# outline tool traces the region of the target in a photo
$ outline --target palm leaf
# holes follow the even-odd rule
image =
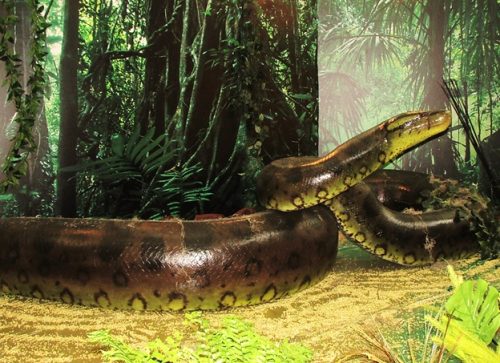
[[[447,302],[445,306],[447,312],[457,319],[464,328],[477,336],[488,345],[491,342],[500,326],[500,312],[498,308],[498,301],[499,293],[495,288],[489,285],[486,281],[480,279],[476,281],[467,281],[461,284]]]

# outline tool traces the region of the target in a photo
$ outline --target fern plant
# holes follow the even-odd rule
[[[199,203],[209,200],[212,194],[209,187],[196,179],[202,169],[197,165],[179,165],[176,158],[177,154],[174,143],[168,141],[165,135],[154,137],[155,129],[151,127],[145,135],[141,136],[138,127],[131,136],[127,138],[122,135],[113,135],[111,145],[111,155],[95,161],[89,161],[73,167],[64,169],[90,174],[91,180],[97,182],[107,199],[105,214],[109,217],[137,217],[149,219],[159,219],[167,216],[188,217],[194,214]]]
[[[226,317],[222,323],[222,327],[217,329],[210,326],[207,320],[203,318],[201,312],[192,312],[185,315],[185,324],[193,328],[194,343],[189,344],[179,332],[175,332],[164,340],[157,339],[148,343],[145,350],[133,347],[105,331],[99,331],[89,334],[89,340],[109,348],[103,352],[103,356],[106,361],[116,361],[128,363],[153,362],[192,363],[231,363],[235,362],[246,363],[286,363],[290,362],[299,363],[311,362],[312,352],[303,346],[285,341],[278,344],[258,334],[250,323],[233,316]]]

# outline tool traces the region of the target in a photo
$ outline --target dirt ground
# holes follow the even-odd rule
[[[226,314],[236,315],[253,323],[257,331],[271,339],[298,342],[314,350],[314,362],[332,362],[341,355],[360,347],[361,343],[355,329],[364,326],[381,329],[386,332],[396,331],[404,325],[403,316],[422,306],[445,298],[449,283],[445,261],[423,268],[404,268],[379,260],[352,246],[345,246],[340,251],[334,270],[320,283],[286,299],[254,307],[215,313],[207,313],[203,315],[215,323]],[[95,330],[106,329],[132,343],[139,344],[157,337],[165,337],[174,329],[183,330],[183,314],[140,312],[119,312],[73,306],[66,306],[55,303],[0,296],[0,362],[101,362],[100,347],[88,341],[87,334]],[[456,270],[471,278],[480,276],[496,286],[500,286],[499,259],[490,261],[482,265],[472,264],[472,260],[451,263]]]

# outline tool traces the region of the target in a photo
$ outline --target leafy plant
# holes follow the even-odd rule
[[[139,128],[128,138],[121,135],[114,135],[112,139],[111,155],[99,160],[86,162],[74,167],[66,168],[67,171],[77,171],[90,173],[101,185],[109,199],[106,215],[123,217],[138,216],[143,218],[156,219],[169,215],[176,216],[193,214],[197,204],[208,200],[212,194],[207,186],[196,180],[196,175],[202,170],[198,165],[189,166],[176,164],[176,152],[174,143],[167,140],[166,135],[154,136],[155,129],[151,128],[145,135],[141,136]]]
[[[343,362],[361,358],[371,362],[393,362],[398,363],[409,362],[416,363],[417,361],[435,363],[445,362],[457,358],[464,362],[477,363],[492,363],[500,361],[500,350],[497,345],[496,351],[490,347],[500,328],[499,293],[495,288],[482,279],[475,281],[463,281],[462,277],[456,274],[452,267],[448,266],[450,278],[455,288],[451,295],[435,317],[425,315],[425,321],[429,324],[426,329],[425,336],[420,345],[422,349],[420,356],[421,360],[417,359],[412,338],[407,340],[407,344],[410,357],[398,356],[395,350],[381,334],[369,333],[360,331],[360,337],[370,346],[370,351],[356,353],[344,357],[338,361]]]
[[[474,281],[454,281],[455,291],[445,304],[445,309],[448,314],[441,315],[438,319],[429,316],[425,318],[441,333],[433,337],[434,342],[443,346],[461,360],[474,363],[487,362],[500,362],[500,348],[496,352],[488,347],[500,328],[499,291],[482,279]],[[453,276],[454,272],[452,268],[448,268],[452,271],[449,275]]]
[[[196,341],[194,345],[187,343],[181,333],[175,332],[164,340],[156,339],[148,343],[146,350],[133,347],[105,331],[99,331],[88,334],[91,341],[105,346],[109,349],[103,352],[104,359],[108,361],[134,362],[203,362],[207,363],[212,362],[274,362],[278,363],[283,362],[309,362],[312,358],[312,351],[300,345],[284,342],[277,344],[257,333],[251,324],[237,317],[229,316],[224,319],[221,328],[217,329],[210,326],[208,321],[202,317],[201,312],[194,312],[185,315],[185,323],[191,327]]]
[[[28,77],[25,90],[21,82],[23,63],[28,63],[28,59],[21,59],[19,54],[17,54],[14,45],[16,41],[15,28],[19,20],[15,10],[16,6],[15,1],[1,0],[0,5],[5,6],[7,16],[0,17],[0,59],[5,65],[6,76],[2,85],[8,86],[7,100],[14,103],[17,112],[14,117],[13,134],[11,138],[11,147],[2,167],[5,178],[0,183],[0,190],[6,192],[8,188],[18,186],[21,178],[26,175],[28,168],[28,156],[37,149],[33,133],[33,128],[43,100],[45,81],[45,72],[42,64],[47,54],[45,42],[46,30],[50,25],[46,21],[43,14],[44,8],[38,0],[31,0],[26,2],[31,12],[31,23],[33,38],[31,43],[29,67],[31,71]]]

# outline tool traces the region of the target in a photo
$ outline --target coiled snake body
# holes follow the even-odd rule
[[[355,137],[322,158],[288,158],[275,161],[264,169],[257,182],[258,193],[262,204],[268,208],[280,210],[210,221],[156,221],[43,218],[0,218],[0,287],[3,292],[61,301],[65,303],[120,309],[181,310],[214,309],[255,304],[270,301],[302,289],[317,281],[331,269],[337,253],[337,221],[347,235],[364,248],[387,260],[408,265],[428,264],[440,257],[463,257],[477,249],[466,221],[460,220],[454,211],[441,211],[419,216],[402,214],[386,207],[362,180],[388,162],[414,146],[446,130],[450,123],[450,115],[446,112],[412,112],[397,116]],[[374,179],[371,186],[381,184]]]

